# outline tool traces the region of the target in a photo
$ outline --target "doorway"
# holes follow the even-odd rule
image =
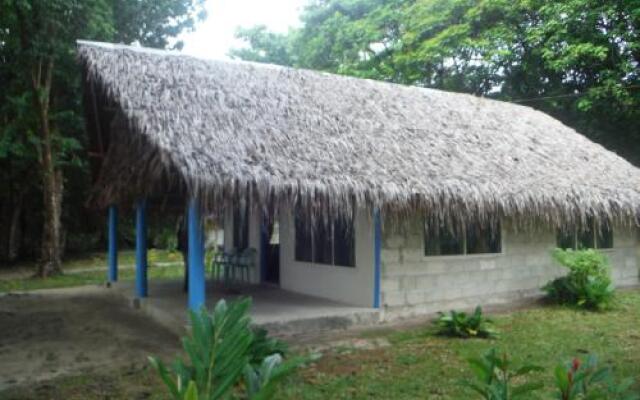
[[[263,281],[269,283],[279,285],[280,279],[280,259],[279,228],[278,221],[272,221],[266,221],[263,223],[262,240],[262,246],[263,254],[262,258],[263,266]]]

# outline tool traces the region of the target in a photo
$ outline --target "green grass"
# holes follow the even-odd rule
[[[35,269],[33,264],[24,264],[5,271],[0,270],[0,292],[23,291],[50,288],[70,287],[106,283],[106,253],[96,253],[87,255],[74,257],[64,262],[63,267],[63,274],[44,279],[30,277]],[[157,263],[182,263],[181,253],[152,249],[148,253],[149,268],[147,276],[151,279],[160,279],[181,278],[184,273],[182,265],[156,266]],[[135,253],[131,251],[121,251],[118,258],[120,267],[119,272],[119,280],[133,280],[136,272],[131,267],[135,262]],[[85,269],[93,269],[90,271],[80,271]]]
[[[318,362],[301,370],[281,387],[276,399],[472,399],[474,395],[459,385],[460,379],[472,377],[466,360],[493,347],[508,353],[516,365],[535,364],[545,367],[545,372],[531,375],[534,379],[543,381],[547,386],[532,399],[554,399],[552,371],[556,365],[570,361],[574,357],[594,353],[599,356],[601,363],[612,365],[617,378],[632,377],[636,380],[635,389],[640,389],[640,291],[619,292],[617,306],[611,311],[600,313],[583,311],[562,307],[543,307],[492,316],[501,336],[495,340],[446,338],[434,336],[431,326],[402,330],[387,330],[362,334],[363,338],[385,337],[391,345],[372,350],[354,350],[344,346],[325,353]],[[139,368],[124,372],[120,370],[95,372],[83,376],[58,379],[47,384],[51,399],[101,399],[108,395],[112,398],[166,398],[163,386],[150,368]],[[8,399],[37,399],[38,386],[11,391]]]
[[[284,387],[278,395],[277,399],[451,399],[474,398],[473,394],[459,385],[460,378],[472,378],[466,360],[494,347],[509,354],[516,365],[535,364],[544,367],[546,372],[530,376],[546,383],[546,389],[530,398],[553,399],[553,369],[556,365],[570,361],[574,357],[593,353],[599,356],[601,363],[612,365],[617,377],[632,377],[640,381],[640,291],[620,293],[617,309],[606,313],[596,313],[558,307],[544,307],[495,317],[496,327],[501,333],[500,338],[495,340],[442,338],[434,336],[432,328],[414,329],[386,334],[392,346],[371,351],[335,352],[326,356],[316,365],[300,372],[297,378]],[[637,382],[634,387],[640,390]]]

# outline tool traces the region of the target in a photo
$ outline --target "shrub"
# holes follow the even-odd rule
[[[527,365],[516,368],[513,367],[506,354],[498,356],[495,349],[491,349],[478,358],[471,358],[468,361],[476,379],[463,381],[462,384],[476,392],[485,400],[514,400],[525,397],[529,397],[530,393],[543,387],[542,383],[538,382],[527,382],[516,385],[513,382],[514,378],[521,382],[523,376],[536,371],[541,371],[543,368],[533,365]]]
[[[494,337],[498,334],[493,329],[491,320],[483,316],[481,307],[477,306],[472,314],[468,315],[464,312],[458,312],[452,309],[449,314],[439,313],[439,317],[434,322],[438,330],[438,334],[445,336],[467,338],[475,337],[484,338]]]
[[[560,365],[555,368],[555,381],[558,392],[558,399],[563,400],[588,399],[623,399],[627,400],[638,399],[638,395],[630,392],[630,388],[633,383],[633,379],[626,379],[621,382],[615,382],[611,367],[599,367],[596,355],[590,355],[585,362],[577,358],[565,365]]]
[[[631,390],[634,380],[630,378],[617,382],[610,366],[600,367],[596,355],[590,355],[585,361],[576,358],[570,363],[557,366],[554,371],[555,383],[554,398],[561,400],[591,399],[596,400],[639,400],[640,396]],[[529,399],[531,393],[542,388],[543,384],[538,381],[528,381],[527,377],[531,372],[544,371],[541,367],[529,365],[518,368],[513,367],[505,354],[498,356],[495,349],[491,349],[480,357],[468,360],[475,378],[471,380],[465,380],[460,383],[471,389],[486,400],[513,400],[525,397]],[[514,380],[519,385],[514,385]]]
[[[288,376],[298,367],[306,361],[304,357],[300,357],[283,362],[283,357],[277,353],[266,357],[257,367],[249,364],[245,367],[244,376],[244,381],[247,393],[247,398],[254,400],[264,400],[272,398],[279,382]]]
[[[191,324],[191,334],[183,338],[183,346],[188,358],[188,362],[179,359],[174,362],[170,370],[158,359],[151,357],[150,362],[157,371],[174,400],[214,400],[227,398],[243,379],[248,399],[269,399],[274,392],[276,383],[288,375],[307,359],[297,358],[284,361],[278,350],[283,348],[280,342],[269,339],[265,331],[258,331],[258,341],[250,326],[251,320],[248,314],[251,299],[245,299],[240,301],[227,304],[223,299],[219,301],[210,315],[204,308],[199,312],[190,312]],[[274,354],[267,354],[269,350],[275,350]]]
[[[595,249],[579,250],[568,250],[556,249],[553,254],[553,258],[563,267],[569,270],[568,275],[552,280],[542,288],[547,294],[548,298],[557,303],[575,305],[588,309],[603,310],[609,308],[614,298],[614,291],[610,275],[610,269],[606,257]]]
[[[277,354],[283,357],[287,354],[288,348],[287,344],[280,340],[268,336],[268,332],[265,328],[253,328],[253,339],[249,350],[250,356],[250,363],[254,365],[260,365],[267,357]]]

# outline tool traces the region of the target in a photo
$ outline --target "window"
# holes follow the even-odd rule
[[[464,254],[464,240],[463,236],[460,232],[452,231],[442,227],[431,229],[425,228],[425,255],[451,255]]]
[[[354,227],[353,220],[346,220],[342,218],[337,218],[328,223],[321,220],[312,224],[308,219],[296,214],[295,219],[295,260],[300,261],[348,267],[355,267],[355,248]]]
[[[563,228],[558,231],[557,240],[557,247],[564,249],[584,249],[593,248],[604,249],[613,248],[613,232],[610,226],[604,225],[597,226],[594,219],[588,218],[586,227],[572,228]]]
[[[333,228],[333,256],[334,254],[333,261],[334,265],[350,267],[348,266],[355,266],[355,251],[354,228],[352,221],[346,221],[343,219],[338,219],[334,221]]]
[[[485,226],[475,223],[468,224],[463,228],[459,227],[451,229],[441,226],[437,223],[427,223],[425,225],[424,237],[425,255],[429,256],[497,253],[501,253],[501,233],[500,224],[491,225],[491,224]]]
[[[304,219],[295,217],[295,259],[299,261],[313,262],[313,254],[312,250],[313,246],[311,230],[311,226]]]
[[[239,207],[235,207],[233,217],[233,247],[237,250],[241,251],[246,249],[249,245],[248,240],[248,219],[246,209],[242,211]]]
[[[479,224],[469,224],[466,228],[466,254],[473,254],[496,253],[501,253],[501,242],[500,227],[497,223],[493,228],[489,225],[487,226],[483,226]]]

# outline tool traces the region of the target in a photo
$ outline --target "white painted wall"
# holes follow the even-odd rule
[[[553,278],[562,275],[565,271],[552,261],[551,254],[556,245],[555,230],[540,228],[536,231],[516,231],[507,223],[503,223],[502,240],[502,252],[498,254],[447,256],[424,256],[422,221],[418,217],[412,222],[408,222],[395,231],[383,230],[381,295],[383,307],[390,312],[389,316],[413,315],[430,313],[452,309],[466,309],[481,305],[508,303],[529,297],[541,295],[540,287]],[[638,276],[638,241],[635,229],[614,227],[614,248],[602,250],[610,260],[614,282],[618,286],[636,285],[640,282]]]
[[[280,280],[282,288],[291,291],[329,299],[356,306],[372,307],[373,303],[374,255],[374,240],[373,219],[364,211],[359,212],[355,219],[355,268],[295,261],[295,226],[293,216],[290,211],[280,212]]]

